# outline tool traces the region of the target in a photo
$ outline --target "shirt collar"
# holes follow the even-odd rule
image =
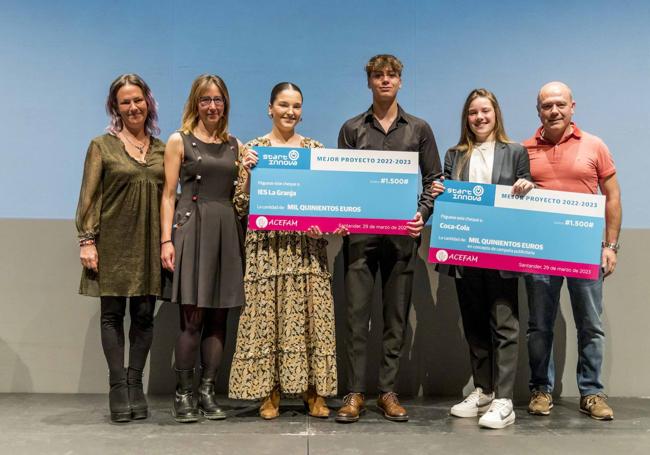
[[[398,103],[397,107],[398,111],[396,119],[397,123],[408,123],[408,121],[405,115],[405,112]],[[365,113],[364,121],[367,122],[372,122],[374,118],[373,113],[372,104]]]
[[[558,143],[562,143],[568,140],[572,137],[579,140],[582,136],[582,133],[578,126],[573,122],[571,122],[572,130],[570,134],[563,137]],[[538,144],[542,143],[547,144],[551,144],[542,136],[543,126],[540,126],[537,130],[535,134],[535,138]]]

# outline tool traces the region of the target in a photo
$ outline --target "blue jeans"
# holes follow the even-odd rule
[[[560,292],[565,277],[534,274],[525,276],[529,307],[529,325],[527,333],[529,360],[531,375],[529,386],[531,391],[538,390],[551,393],[554,387],[555,371],[553,356],[553,330],[559,306]],[[590,280],[566,277],[570,297],[573,315],[577,331],[578,349],[577,382],[581,396],[596,394],[603,391],[604,387],[601,381],[601,370],[604,348],[604,333],[601,320],[602,308],[602,273],[598,280]]]

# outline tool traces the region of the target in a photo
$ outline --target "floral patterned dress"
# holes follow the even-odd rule
[[[331,276],[327,267],[326,239],[310,239],[304,233],[284,231],[247,231],[245,243],[246,266],[244,280],[246,302],[240,317],[236,348],[230,374],[229,397],[239,399],[258,399],[268,396],[276,385],[284,395],[304,393],[311,384],[320,396],[332,396],[337,394],[337,378],[333,299],[331,288]],[[240,184],[236,190],[234,204],[240,216],[248,215],[249,197]],[[272,146],[269,139],[261,137],[248,142],[244,148],[256,146]],[[316,141],[304,137],[301,146],[308,148],[324,147]],[[245,180],[245,170],[240,167],[240,183]]]

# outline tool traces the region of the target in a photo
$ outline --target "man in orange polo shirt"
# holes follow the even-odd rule
[[[598,420],[613,420],[613,411],[606,401],[601,380],[601,370],[604,348],[604,332],[602,326],[602,290],[603,278],[613,273],[617,263],[618,239],[622,215],[619,186],[613,161],[608,149],[601,139],[579,129],[572,121],[575,104],[570,88],[562,82],[550,82],[540,89],[537,101],[538,114],[542,124],[533,137],[523,143],[529,151],[531,174],[537,188],[596,194],[600,191],[606,198],[605,221],[605,239],[602,244],[601,275],[598,281],[566,277],[575,322],[578,334],[578,355],[577,380],[580,393],[580,411]],[[552,353],[554,325],[559,305],[560,291],[565,277],[533,274],[525,276],[530,313],[527,337],[531,377],[529,386],[532,393],[528,408],[529,413],[536,415],[549,415],[553,404],[552,395],[555,373]]]

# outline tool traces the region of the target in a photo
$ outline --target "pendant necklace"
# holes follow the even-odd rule
[[[145,141],[141,144],[143,145],[139,145],[135,143],[131,140],[129,138],[124,132],[122,132],[122,136],[127,140],[127,142],[138,150],[140,154],[140,160],[141,162],[144,157],[145,153],[145,148],[147,145],[148,141],[146,138]]]

